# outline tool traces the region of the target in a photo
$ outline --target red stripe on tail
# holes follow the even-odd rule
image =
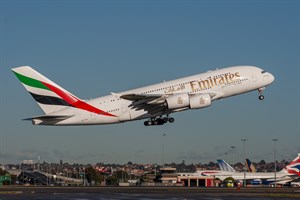
[[[84,102],[68,93],[66,93],[58,88],[49,84],[45,82],[41,82],[52,91],[54,92],[63,99],[70,104],[75,107],[79,109],[85,110],[90,112],[98,114],[107,116],[116,117],[115,115],[109,113],[99,109],[91,105]]]

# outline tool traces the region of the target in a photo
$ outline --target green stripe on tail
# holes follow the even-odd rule
[[[20,81],[24,84],[29,86],[38,88],[43,89],[49,90],[52,91],[47,87],[41,82],[35,79],[30,78],[22,75],[14,71],[13,71],[14,73]]]

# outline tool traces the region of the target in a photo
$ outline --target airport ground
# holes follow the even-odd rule
[[[214,188],[184,187],[53,187],[25,186],[20,187],[12,186],[4,186],[0,188],[0,200],[33,199],[45,200],[56,199],[67,199],[72,200],[83,199],[87,200],[106,199],[150,199],[214,199],[223,200],[235,199],[239,200],[246,199],[257,199],[261,200],[278,199],[300,199],[300,188],[242,188],[238,191],[237,188]]]

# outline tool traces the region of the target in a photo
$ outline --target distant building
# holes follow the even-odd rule
[[[34,163],[34,161],[32,160],[24,160],[23,159],[22,164],[33,165]]]
[[[165,168],[160,168],[161,176],[161,178],[160,179],[163,184],[168,185],[176,184],[177,183],[177,179],[178,175],[176,173],[176,168],[168,167],[163,167]]]

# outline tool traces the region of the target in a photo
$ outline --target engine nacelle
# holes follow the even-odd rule
[[[170,110],[182,108],[189,107],[190,103],[190,101],[189,97],[187,93],[183,93],[185,94],[176,94],[171,96],[166,99],[167,106]]]
[[[190,98],[190,108],[193,109],[197,109],[207,107],[211,105],[211,98],[209,94],[198,94],[200,95],[195,95],[191,97]]]

